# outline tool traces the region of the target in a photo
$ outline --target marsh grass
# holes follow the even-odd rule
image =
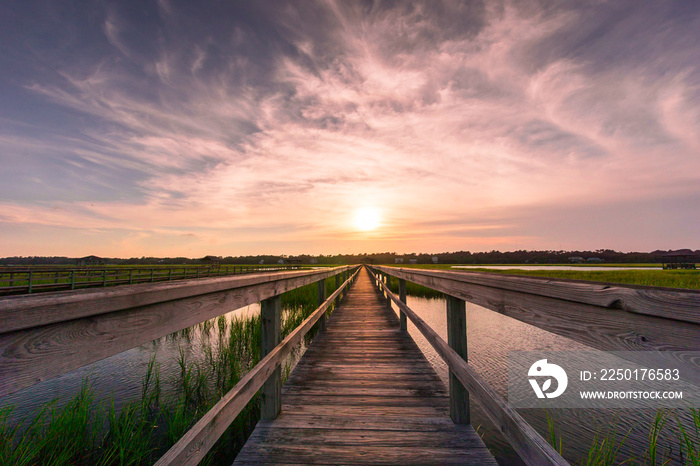
[[[553,418],[548,411],[545,411],[548,428],[549,436],[548,441],[551,446],[561,455],[563,455],[563,440],[560,435],[557,442],[557,436],[556,431],[554,426],[554,422]]]
[[[406,293],[410,296],[432,299],[442,299],[446,297],[443,293],[428,287],[423,286],[412,282],[406,281]],[[390,285],[390,290],[397,295],[399,294],[399,287],[398,280],[393,276]]]
[[[487,264],[480,268],[454,269],[452,265],[441,264],[439,265],[412,265],[407,267],[427,269],[440,269],[464,272],[482,272],[514,275],[544,277],[559,279],[569,279],[635,285],[690,289],[700,289],[700,270],[648,270],[643,267],[627,270],[606,270],[604,265],[597,266],[600,270],[591,271],[585,270],[549,270],[545,268],[536,270],[508,269],[490,269]],[[636,264],[617,264],[623,266],[628,266]],[[614,264],[606,264],[610,267]]]
[[[581,460],[579,464],[587,466],[608,466],[628,464],[632,465],[657,466],[664,466],[672,463],[693,466],[700,466],[700,409],[693,408],[689,410],[677,409],[657,411],[648,428],[648,445],[644,451],[640,451],[638,455],[625,458],[619,458],[621,450],[627,441],[634,428],[630,428],[621,438],[618,429],[619,419],[615,418],[597,430],[591,443],[588,448],[587,456]],[[548,426],[548,442],[562,455],[563,439],[556,433],[557,429],[549,412],[545,412]],[[674,456],[672,444],[674,437],[678,444],[678,455]],[[673,426],[668,422],[672,417],[676,422]],[[667,441],[662,444],[661,439],[665,436]],[[662,453],[661,448],[668,451]]]
[[[607,429],[599,429],[596,433],[589,448],[588,455],[583,464],[587,466],[604,466],[631,463],[637,458],[628,458],[619,462],[618,457],[620,450],[626,441],[633,429],[628,430],[623,438],[618,439],[618,420],[615,418]]]
[[[684,425],[681,417],[674,413],[677,423],[681,451],[682,461],[686,464],[694,466],[700,466],[700,409],[695,408],[691,408],[690,412],[691,422],[689,426]]]
[[[10,422],[13,407],[0,408],[0,465],[26,466],[40,464],[63,465],[86,464],[102,466],[151,464],[159,458],[260,360],[260,315],[227,319],[225,315],[183,330],[165,338],[179,342],[178,373],[170,383],[173,389],[165,394],[160,375],[160,369],[153,356],[148,363],[139,399],[129,402],[117,410],[114,399],[96,400],[94,392],[87,380],[83,382],[80,392],[63,406],[58,407],[58,399],[46,404],[37,412],[15,423]],[[200,464],[231,464],[259,419],[260,399],[257,394],[230,426]],[[317,308],[317,287],[315,283],[283,294],[282,339],[286,336]],[[303,348],[297,348],[283,366],[284,380],[288,377]],[[191,359],[191,346],[198,342],[202,348],[202,356],[196,360]],[[326,280],[327,295],[335,291],[335,278]],[[307,335],[302,346],[308,344],[315,333],[314,328]]]

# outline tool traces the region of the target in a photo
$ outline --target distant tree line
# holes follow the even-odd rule
[[[320,255],[300,255],[296,256],[278,255],[230,256],[218,258],[215,262],[221,264],[246,264],[253,265],[262,264],[269,265],[292,259],[299,260],[303,264],[313,264],[326,265],[371,263],[380,264],[409,263],[426,264],[436,263],[447,264],[563,264],[568,263],[572,257],[579,257],[584,259],[595,258],[611,263],[646,263],[661,262],[663,253],[678,252],[700,255],[700,250],[693,251],[688,249],[671,251],[635,252],[626,253],[607,249],[600,249],[593,251],[557,251],[553,250],[535,251],[518,250],[512,251],[468,252],[470,251],[446,252],[430,254],[424,253],[399,254],[392,252],[370,254]],[[198,258],[174,257],[176,258],[141,257],[128,259],[118,258],[103,258],[104,265],[201,265],[208,262]],[[34,256],[15,256],[0,259],[0,265],[10,266],[25,265],[75,265],[78,258]]]

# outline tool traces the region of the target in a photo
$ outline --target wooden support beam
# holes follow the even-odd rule
[[[400,301],[405,304],[407,299],[406,294],[406,280],[402,279],[399,279],[399,293]],[[407,318],[405,313],[400,309],[400,330],[406,332],[407,330]]]
[[[281,341],[281,295],[278,295],[261,301],[261,357],[264,357],[272,351]],[[261,405],[261,420],[275,420],[281,409],[281,366],[278,364],[268,379],[264,384],[261,391],[262,396]]]
[[[386,286],[387,290],[390,289],[391,285],[391,276],[387,274],[385,275],[386,281]],[[391,297],[390,299],[388,292],[386,295],[386,306],[390,308],[391,308]]]
[[[341,282],[341,274],[339,274],[335,276],[335,287],[336,289],[340,288]],[[338,307],[340,304],[340,294],[339,293],[334,302],[335,307]]]
[[[466,313],[466,308],[465,301],[451,296],[447,296],[447,328],[448,344],[465,362],[468,361],[467,354]],[[454,423],[459,424],[470,424],[469,398],[469,394],[463,385],[450,369],[449,374],[450,410],[450,414]]]
[[[318,281],[318,301],[319,307],[326,299],[326,288],[325,283],[326,285],[325,279]],[[326,314],[324,313],[319,320],[319,328],[322,332],[326,327]]]

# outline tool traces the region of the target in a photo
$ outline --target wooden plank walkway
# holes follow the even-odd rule
[[[444,385],[409,335],[400,332],[398,319],[373,286],[367,269],[361,271],[357,280],[341,304],[330,317],[326,331],[316,337],[292,373],[282,391],[282,411],[276,420],[259,422],[234,464],[467,464],[497,464],[471,425],[454,425],[449,416],[449,400]]]

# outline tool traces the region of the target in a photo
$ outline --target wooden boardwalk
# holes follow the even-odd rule
[[[234,464],[496,464],[480,438],[470,425],[454,425],[449,415],[449,399],[444,385],[409,335],[399,331],[399,320],[372,285],[369,273],[364,269],[342,303],[329,318],[327,329],[314,340],[282,389],[282,411],[275,421],[260,421]]]

